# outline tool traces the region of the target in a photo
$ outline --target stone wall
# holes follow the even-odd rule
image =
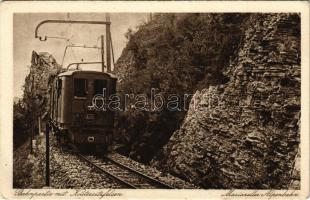
[[[228,83],[210,86],[196,92],[190,104],[190,108],[180,129],[174,132],[168,143],[151,163],[184,178],[189,181],[208,188],[287,188],[291,186],[293,170],[299,145],[300,92],[300,17],[296,14],[253,14],[246,23],[247,28],[237,57],[224,72],[225,76],[229,78]],[[295,181],[295,188],[299,187],[298,182]],[[296,181],[300,178],[297,171]]]

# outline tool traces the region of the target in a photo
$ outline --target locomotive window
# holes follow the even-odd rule
[[[103,88],[107,88],[107,82],[106,80],[102,80],[96,79],[98,80],[94,80],[94,95],[99,94],[103,94]]]
[[[116,79],[111,79],[111,94],[115,94],[116,92]]]
[[[77,97],[86,97],[87,84],[87,80],[85,79],[74,79],[74,96]]]
[[[59,97],[61,93],[62,85],[62,80],[60,79],[58,79],[57,90],[57,96]]]

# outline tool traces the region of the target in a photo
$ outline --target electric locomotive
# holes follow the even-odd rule
[[[50,111],[51,123],[55,133],[58,142],[63,145],[65,144],[79,150],[83,149],[96,148],[96,151],[108,151],[113,141],[114,116],[114,112],[107,109],[93,109],[94,97],[100,95],[102,97],[95,101],[98,107],[103,107],[102,105],[107,104],[108,98],[102,98],[114,94],[115,94],[117,80],[112,74],[103,72],[75,70],[76,71],[67,71],[59,74],[54,78],[50,92]]]

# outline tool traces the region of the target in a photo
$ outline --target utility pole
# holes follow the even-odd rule
[[[32,121],[34,122],[35,120],[35,115],[34,117],[35,110],[35,106],[34,102],[35,104],[34,98],[35,100],[34,95],[34,76],[32,73],[32,77],[31,75],[32,79],[31,90],[31,97],[32,103],[31,101],[32,105],[31,107],[32,111]],[[33,147],[34,131],[34,124],[35,123],[31,123],[31,131],[30,146],[31,153],[33,153]]]
[[[102,72],[104,72],[104,67],[105,69],[104,64],[104,37],[105,36],[101,35],[101,50],[102,64]]]
[[[46,123],[45,135],[46,137],[46,156],[45,154],[46,158],[45,160],[46,162],[45,179],[45,184],[48,188],[50,185],[50,162],[49,164],[50,158],[50,154],[49,156],[50,151],[49,138],[49,133],[50,129],[48,120],[47,118]]]
[[[111,71],[111,57],[110,42],[110,15],[109,13],[106,13],[106,22],[108,22],[108,24],[106,26],[106,46],[107,62],[107,72],[110,73]]]

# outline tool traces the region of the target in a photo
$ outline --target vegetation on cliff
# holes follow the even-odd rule
[[[171,93],[182,97],[185,94],[192,94],[198,89],[207,87],[210,85],[226,83],[230,78],[223,75],[223,69],[227,67],[230,61],[235,55],[243,35],[244,28],[243,23],[248,18],[248,14],[192,14],[157,14],[152,21],[140,26],[137,32],[130,32],[126,35],[129,39],[128,43],[117,63],[116,72],[119,79],[118,92],[123,95],[128,94],[146,94],[150,96],[151,88],[155,88],[157,94],[167,98]],[[126,112],[120,112],[118,120],[117,131],[121,138],[127,138],[121,142],[125,145],[121,151],[133,158],[147,163],[159,149],[168,142],[171,135],[180,125],[186,114],[186,109],[181,109],[188,106],[190,98],[184,100],[180,103],[180,111],[170,111],[165,107],[161,112],[147,112],[129,108]]]

